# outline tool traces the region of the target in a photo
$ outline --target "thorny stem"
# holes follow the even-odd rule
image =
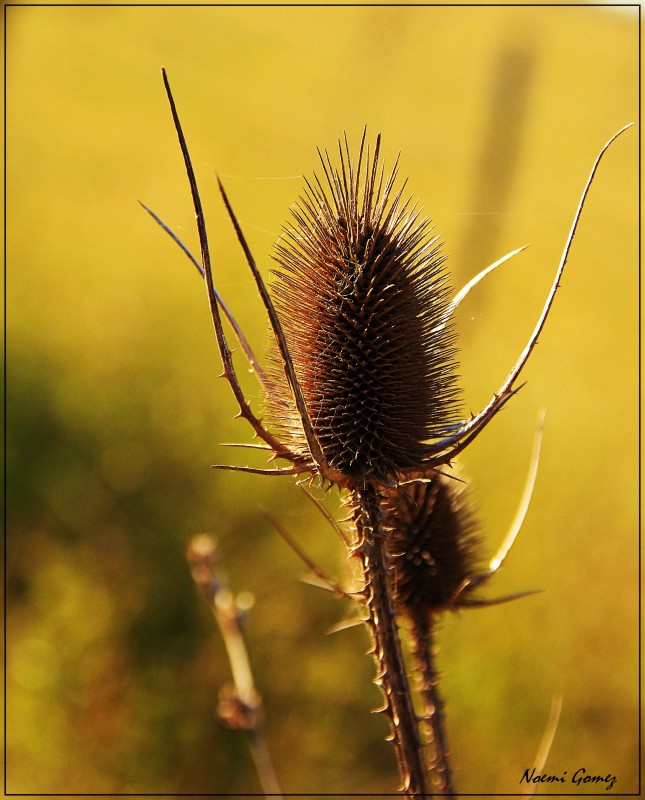
[[[431,771],[434,789],[438,795],[454,795],[455,790],[452,781],[445,724],[444,703],[439,692],[439,676],[434,665],[433,636],[433,624],[431,619],[424,615],[413,619],[410,625],[411,648],[418,672],[419,690],[424,706],[423,720],[426,724],[432,752]]]
[[[195,583],[210,606],[221,633],[229,661],[233,678],[233,686],[225,686],[220,693],[219,716],[228,726],[246,732],[259,780],[266,795],[281,798],[281,791],[266,741],[261,711],[262,698],[255,687],[241,624],[241,610],[230,591],[225,586],[219,572],[214,539],[204,534],[193,538],[189,545],[187,556]]]
[[[358,538],[358,543],[352,552],[361,561],[364,578],[364,596],[369,615],[367,622],[374,637],[374,654],[378,667],[378,673],[374,682],[381,687],[385,698],[385,704],[382,710],[390,721],[393,741],[403,784],[402,789],[410,797],[415,798],[430,795],[420,737],[402,650],[390,586],[390,568],[382,525],[379,495],[376,488],[368,487],[355,489],[352,500],[354,520]]]

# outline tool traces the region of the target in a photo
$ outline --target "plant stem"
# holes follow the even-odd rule
[[[449,752],[445,727],[444,703],[438,689],[439,677],[434,664],[433,639],[434,628],[431,616],[424,614],[412,619],[410,627],[412,653],[415,660],[419,678],[419,690],[424,704],[424,715],[422,719],[426,722],[432,751],[431,773],[434,789],[438,795],[449,794],[455,796],[449,760]]]
[[[402,651],[391,592],[389,576],[390,571],[389,557],[386,553],[379,493],[370,486],[354,490],[352,500],[354,522],[356,527],[358,542],[352,553],[361,560],[364,578],[364,597],[369,614],[368,623],[374,638],[374,654],[378,667],[378,673],[374,682],[381,687],[385,698],[383,710],[389,720],[402,783],[402,790],[410,797],[416,798],[430,795],[422,744],[418,729],[418,722],[411,697],[411,693]]]
[[[265,738],[262,710],[262,698],[255,686],[241,623],[241,610],[232,593],[225,585],[220,571],[215,540],[206,534],[194,537],[189,545],[187,556],[191,569],[193,579],[211,608],[224,642],[233,678],[233,684],[222,687],[218,709],[219,716],[226,725],[246,733],[258,776],[265,795],[282,799],[282,793]]]

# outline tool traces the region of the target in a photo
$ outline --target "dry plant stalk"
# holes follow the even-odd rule
[[[221,633],[231,668],[233,682],[221,687],[217,715],[230,728],[244,732],[248,736],[249,745],[259,779],[266,795],[282,798],[281,790],[266,741],[262,708],[262,698],[255,686],[244,637],[241,618],[244,610],[225,584],[219,563],[216,540],[206,534],[200,534],[190,541],[186,555],[194,582],[211,609]]]
[[[187,146],[164,69],[163,78],[192,193],[201,250],[201,264],[181,245],[205,280],[213,323],[226,377],[239,406],[239,415],[247,420],[272,460],[283,459],[289,466],[265,468],[214,464],[215,469],[230,469],[267,475],[301,475],[345,491],[355,535],[350,552],[361,564],[364,583],[362,596],[374,642],[378,686],[382,687],[403,789],[412,798],[431,794],[421,737],[402,652],[396,607],[401,601],[400,588],[395,590],[396,562],[388,542],[401,510],[392,511],[392,493],[411,492],[406,486],[430,486],[437,498],[451,495],[440,471],[480,433],[517,390],[516,381],[540,335],[558,287],[583,204],[600,159],[613,139],[602,149],[585,188],[549,295],[530,340],[503,384],[479,413],[463,419],[459,413],[452,313],[466,292],[486,273],[518,251],[513,252],[477,276],[450,302],[445,268],[437,237],[430,237],[430,223],[396,185],[398,159],[388,176],[380,162],[380,136],[371,154],[364,132],[356,161],[352,159],[346,138],[340,146],[337,167],[326,153],[319,153],[324,177],[308,181],[274,254],[278,265],[271,294],[267,290],[221,182],[220,192],[270,321],[275,342],[268,371],[264,374],[233,320],[234,329],[264,389],[271,430],[254,414],[239,385],[219,311],[232,320],[215,287],[203,210]],[[420,615],[412,615],[419,639],[417,652],[430,652]],[[453,585],[443,597],[444,605],[461,594]],[[430,693],[437,679],[429,672],[426,682]]]
[[[479,542],[474,533],[474,522],[468,506],[463,504],[459,484],[441,475],[429,483],[418,483],[392,490],[387,495],[385,526],[388,532],[387,545],[393,572],[393,591],[397,613],[407,621],[411,653],[417,670],[418,689],[421,696],[431,755],[430,765],[434,788],[439,794],[452,793],[454,789],[449,760],[449,750],[445,729],[444,706],[438,688],[439,679],[434,662],[435,649],[434,638],[437,620],[446,609],[459,607],[466,597],[469,578],[477,573],[477,547]]]
[[[444,705],[438,688],[439,678],[435,665],[435,635],[439,619],[446,611],[489,606],[528,595],[530,591],[494,599],[481,599],[475,591],[492,578],[503,564],[523,524],[536,481],[544,417],[541,413],[525,487],[515,517],[500,547],[486,567],[482,567],[477,521],[466,491],[466,484],[456,475],[438,474],[432,479],[391,489],[385,493],[385,528],[387,532],[387,547],[391,562],[392,584],[396,611],[407,623],[410,647],[416,670],[423,711],[420,721],[425,724],[431,752],[430,768],[434,790],[439,794],[454,794],[445,724]]]

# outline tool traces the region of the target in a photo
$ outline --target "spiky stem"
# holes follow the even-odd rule
[[[411,647],[419,677],[419,690],[424,706],[424,717],[432,750],[431,770],[433,786],[436,793],[454,795],[454,789],[449,760],[449,752],[445,727],[444,703],[439,692],[439,677],[434,664],[433,639],[434,629],[432,619],[427,615],[417,615],[410,623]]]
[[[385,698],[384,712],[389,719],[402,782],[402,790],[410,797],[422,797],[431,794],[428,783],[422,745],[402,651],[389,580],[390,566],[385,544],[379,495],[376,489],[369,487],[354,490],[352,499],[353,517],[359,541],[352,553],[361,560],[364,578],[364,593],[366,605],[369,612],[368,624],[374,637],[374,654],[377,664],[378,671],[375,683],[381,687]]]

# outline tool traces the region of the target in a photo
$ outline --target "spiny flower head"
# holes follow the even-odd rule
[[[292,219],[275,249],[276,270],[272,293],[313,429],[330,467],[351,485],[395,483],[403,472],[418,467],[428,449],[426,441],[444,435],[456,412],[455,359],[452,330],[446,317],[448,288],[438,237],[431,235],[431,224],[410,199],[402,201],[403,186],[395,192],[397,164],[387,179],[379,162],[380,136],[371,157],[363,139],[355,167],[346,144],[339,147],[339,166],[334,168],[328,154],[320,154],[325,182],[314,176],[292,210]],[[295,452],[306,453],[307,446],[299,416],[295,408],[280,359],[274,357],[267,405],[271,418]]]
[[[481,572],[479,548],[480,542],[476,534],[476,523],[472,508],[467,501],[463,485],[452,478],[438,473],[430,482],[418,482],[384,491],[384,525],[388,532],[386,544],[392,565],[392,581],[394,600],[400,612],[414,619],[422,618],[459,605],[468,590],[468,582]]]

